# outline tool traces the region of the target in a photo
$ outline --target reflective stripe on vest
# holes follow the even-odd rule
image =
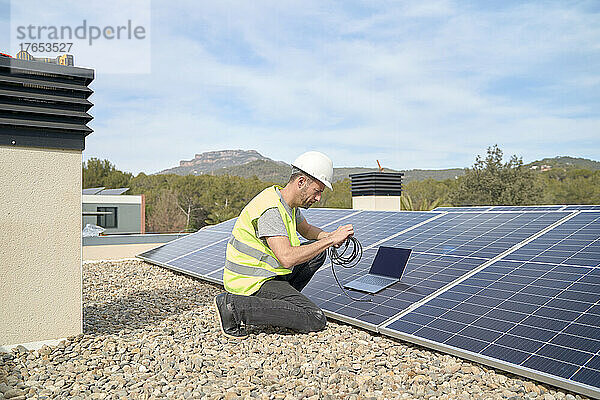
[[[226,259],[225,264],[225,268],[232,272],[242,275],[250,277],[274,277],[278,275],[274,272],[270,271],[266,269],[246,266],[244,265],[234,263]]]
[[[268,254],[254,248],[240,241],[234,237],[229,240],[229,244],[233,246],[237,250],[241,253],[243,253],[268,264],[273,268],[276,269],[282,268],[281,267],[277,259]],[[254,274],[235,271],[235,269],[227,268],[234,272],[237,272],[249,276],[267,276],[259,273]],[[264,271],[266,271],[262,268],[246,267],[247,268],[252,268]]]

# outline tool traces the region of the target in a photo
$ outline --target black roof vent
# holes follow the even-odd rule
[[[93,118],[88,112],[93,104],[86,99],[94,92],[88,87],[94,78],[94,71],[90,69],[58,65],[36,61],[26,61],[0,56],[0,145],[12,145],[16,146],[82,150],[85,148],[85,137],[93,131],[87,125]]]
[[[352,197],[363,196],[400,196],[402,191],[402,181],[403,173],[373,172],[366,172],[368,173],[350,174]]]

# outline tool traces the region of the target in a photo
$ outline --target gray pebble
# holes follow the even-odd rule
[[[576,400],[571,394],[445,354],[438,353],[349,326],[330,321],[325,331],[303,335],[275,329],[255,332],[242,341],[230,340],[222,336],[215,320],[211,300],[222,288],[139,261],[85,263],[83,269],[84,334],[69,338],[56,346],[44,346],[36,352],[18,351],[0,355],[0,393],[21,388],[32,398],[106,399],[129,398],[190,399],[339,399],[435,398],[456,399],[541,399]]]
[[[25,392],[23,390],[19,389],[9,389],[9,390],[3,393],[5,399],[11,399],[26,395],[25,394]]]

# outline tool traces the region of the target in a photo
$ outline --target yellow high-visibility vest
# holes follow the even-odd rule
[[[250,295],[258,291],[264,282],[277,276],[291,273],[290,269],[283,267],[273,252],[262,240],[257,237],[257,223],[260,216],[268,209],[277,207],[283,219],[291,246],[299,246],[300,242],[296,230],[296,214],[293,208],[291,217],[287,212],[280,197],[275,190],[275,185],[264,190],[248,203],[242,211],[235,224],[232,232],[232,236],[227,245],[223,282],[226,290],[231,293],[243,295]]]

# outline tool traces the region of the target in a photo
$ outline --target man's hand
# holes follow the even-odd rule
[[[353,226],[350,224],[341,226],[336,229],[336,231],[330,233],[329,237],[333,240],[333,245],[338,248],[346,239],[354,234]]]
[[[315,242],[304,245],[292,247],[287,236],[275,236],[266,238],[267,243],[283,267],[289,269],[298,264],[307,261],[331,246],[340,246],[346,239],[354,234],[353,225],[346,225],[339,227],[336,231],[328,233],[320,231],[320,238]]]

